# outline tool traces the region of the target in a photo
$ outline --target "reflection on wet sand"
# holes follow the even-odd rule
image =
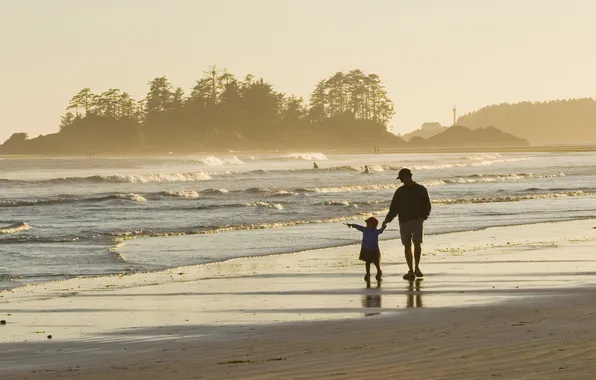
[[[415,280],[410,280],[408,285],[407,292],[407,296],[406,307],[408,308],[419,307],[423,307],[421,288],[421,284],[423,280],[419,278]]]
[[[362,295],[361,300],[362,307],[367,308],[382,308],[382,297],[380,293],[375,294],[366,294]],[[380,312],[374,312],[372,313],[365,313],[365,316],[369,316],[376,315],[380,314]],[[372,288],[371,283],[367,282],[366,286],[368,289]],[[381,283],[379,282],[376,286],[377,290],[381,288]]]

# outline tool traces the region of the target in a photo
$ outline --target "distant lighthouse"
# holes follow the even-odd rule
[[[456,123],[456,108],[454,105],[452,110],[453,112],[453,124],[451,125],[455,125]]]

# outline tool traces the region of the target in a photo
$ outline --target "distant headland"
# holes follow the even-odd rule
[[[58,132],[31,138],[25,132],[15,133],[0,146],[0,154],[71,155],[106,154],[141,154],[188,153],[200,151],[321,149],[335,150],[396,151],[510,148],[520,149],[538,146],[596,144],[596,100],[589,98],[534,103],[528,102],[488,106],[457,118],[456,125],[448,128],[437,123],[426,123],[419,129],[403,136],[396,136],[388,131],[388,123],[396,112],[379,76],[365,73],[358,69],[334,74],[321,80],[316,84],[307,104],[302,98],[278,92],[271,84],[250,74],[241,79],[225,70],[211,65],[195,83],[187,95],[181,87],[174,88],[165,76],[148,81],[149,89],[144,99],[135,101],[129,94],[118,89],[112,89],[96,94],[89,88],[82,89],[69,101]]]

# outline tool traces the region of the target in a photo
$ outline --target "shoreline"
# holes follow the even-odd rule
[[[540,314],[523,314],[537,307],[550,309],[557,322],[548,328],[561,329],[561,323],[578,309],[585,310],[583,318],[594,317],[596,306],[584,302],[592,299],[596,262],[593,252],[596,241],[595,219],[492,228],[482,230],[436,235],[427,239],[422,263],[425,279],[410,283],[400,278],[405,267],[398,240],[382,241],[384,281],[379,286],[365,287],[362,264],[357,260],[356,245],[281,255],[233,259],[226,262],[175,268],[166,271],[119,276],[74,279],[0,292],[0,318],[8,322],[0,327],[0,373],[5,378],[100,378],[108,373],[123,379],[135,379],[137,374],[158,372],[160,379],[173,379],[183,373],[213,378],[229,372],[229,377],[278,378],[294,374],[300,379],[345,372],[348,379],[363,375],[351,362],[350,354],[377,355],[378,366],[390,373],[396,368],[388,351],[408,357],[415,347],[426,352],[450,336],[452,330],[464,329],[465,335],[452,338],[461,344],[445,350],[448,355],[469,355],[470,329],[480,332],[486,349],[500,349],[494,339],[517,339],[521,328],[543,322],[532,320]],[[328,356],[333,366],[309,363]],[[490,327],[497,322],[509,330],[501,332]],[[280,371],[268,377],[263,375],[270,367]],[[518,358],[514,355],[507,359],[510,367]],[[350,353],[344,347],[361,347]],[[428,369],[411,369],[429,375]],[[554,339],[547,334],[536,339]],[[258,354],[249,347],[263,349]]]
[[[0,158],[6,159],[11,158],[19,159],[34,158],[46,158],[50,157],[61,158],[120,158],[143,157],[184,157],[192,155],[218,155],[259,154],[278,154],[302,152],[320,152],[324,154],[421,154],[430,153],[435,154],[446,153],[528,153],[551,152],[595,152],[596,148],[595,143],[586,145],[536,146],[504,146],[472,147],[397,147],[393,149],[386,148],[376,152],[369,148],[327,148],[321,147],[286,149],[275,150],[271,149],[254,149],[242,151],[218,150],[191,151],[171,152],[165,150],[161,153],[153,152],[97,152],[91,155],[82,153],[76,154],[0,154]]]
[[[79,276],[75,275],[61,279],[27,283],[13,287],[0,288],[0,296],[4,292],[10,292],[18,289],[42,286],[46,286],[53,283],[59,283],[84,279],[100,279],[104,278],[150,274],[176,270],[199,266],[223,264],[234,260],[238,260],[269,257],[284,255],[297,255],[315,251],[341,249],[345,249],[358,246],[358,243],[346,243],[346,244],[323,246],[303,250],[293,251],[284,251],[262,254],[234,257],[206,262],[175,266],[152,270],[110,273],[86,276]],[[425,234],[426,241],[427,240],[437,236],[482,231],[487,229],[530,226],[534,225],[573,222],[577,222],[593,220],[596,225],[596,218],[591,218],[590,217],[558,221],[540,221],[532,223],[508,224],[485,227],[480,227],[476,229],[458,230],[450,232],[444,232]],[[115,251],[119,257],[121,255],[118,250],[112,251],[114,247],[134,240],[159,239],[192,239],[196,236],[203,235],[199,233],[186,233],[177,235],[144,235],[127,237],[120,242],[117,242],[107,250],[113,255]],[[399,238],[380,239],[381,245],[395,244],[400,242]],[[311,224],[309,223],[277,227],[274,229],[293,228]],[[382,213],[386,213],[385,209]]]

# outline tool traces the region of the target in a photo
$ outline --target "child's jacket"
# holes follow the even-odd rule
[[[354,224],[352,224],[352,227],[362,232],[363,233],[362,248],[378,250],[379,248],[378,240],[378,236],[383,233],[385,227],[379,229],[371,228]]]

